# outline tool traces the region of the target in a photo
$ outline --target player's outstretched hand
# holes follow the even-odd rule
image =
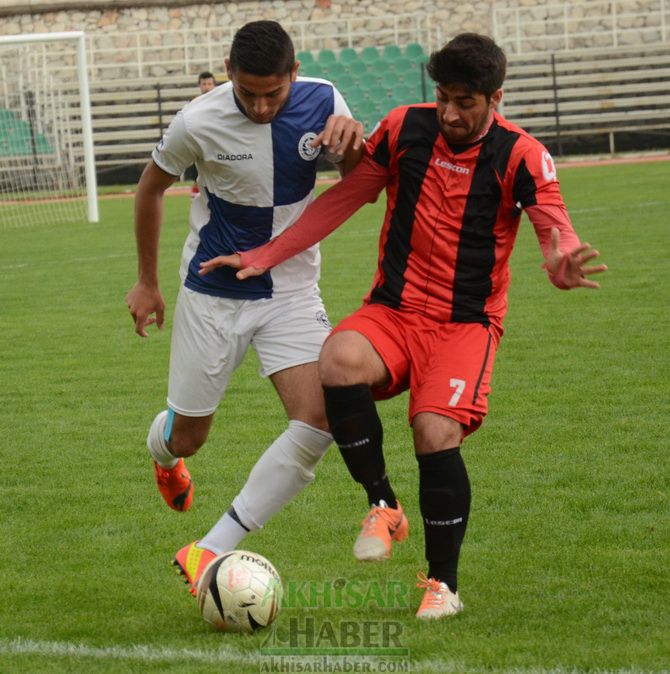
[[[544,266],[552,276],[552,282],[558,287],[564,289],[579,287],[596,289],[600,288],[600,284],[585,277],[608,270],[607,265],[586,266],[586,263],[596,258],[600,254],[587,242],[570,251],[564,254],[560,249],[560,230],[554,226],[551,230],[551,240],[548,254],[545,259]]]
[[[224,266],[232,267],[239,270],[236,275],[239,280],[243,280],[249,277],[255,276],[259,276],[266,272],[268,268],[260,268],[251,266],[245,268],[241,268],[241,259],[239,254],[235,254],[223,256],[218,256],[209,260],[201,262],[199,272],[200,275],[205,275],[217,268]]]
[[[309,143],[314,147],[324,146],[327,151],[342,156],[350,144],[353,150],[357,151],[361,146],[363,142],[363,124],[350,117],[342,115],[332,115],[328,118],[324,129]]]
[[[159,289],[157,286],[153,286],[138,282],[133,287],[127,295],[126,300],[128,308],[135,324],[135,332],[142,337],[149,337],[145,329],[150,325],[156,324],[159,329],[163,329],[165,304]]]

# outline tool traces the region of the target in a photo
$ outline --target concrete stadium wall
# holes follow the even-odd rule
[[[235,2],[193,2],[189,0],[124,0],[115,2],[112,9],[108,0],[27,0],[18,4],[15,0],[0,0],[0,33],[8,35],[21,33],[50,32],[69,30],[102,31],[106,33],[211,28],[234,25],[239,26],[251,20],[272,19],[282,22],[316,21],[349,17],[368,17],[367,26],[371,32],[379,29],[389,22],[388,16],[418,12],[430,13],[436,22],[444,22],[445,34],[468,30],[491,33],[491,0],[272,0],[239,0]]]

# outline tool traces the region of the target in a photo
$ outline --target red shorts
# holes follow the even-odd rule
[[[364,306],[338,324],[333,333],[350,330],[364,335],[379,354],[390,374],[390,382],[383,388],[374,390],[376,400],[395,396],[408,389],[410,393],[409,412],[409,424],[419,412],[431,412],[452,418],[463,426],[465,435],[474,432],[481,424],[487,412],[487,403],[495,354],[503,330],[492,325],[488,327],[478,323],[439,323],[418,314],[401,312],[379,304]]]

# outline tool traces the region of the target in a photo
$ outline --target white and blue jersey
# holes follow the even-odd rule
[[[314,197],[317,157],[321,148],[312,148],[308,142],[322,131],[330,114],[352,116],[344,100],[331,83],[324,80],[300,77],[292,85],[288,100],[270,124],[258,124],[250,121],[243,112],[233,94],[232,84],[228,82],[193,100],[178,113],[152,155],[154,162],[168,174],[179,176],[193,163],[197,169],[200,194],[192,203],[190,217],[191,231],[184,246],[181,273],[184,285],[194,291],[215,296],[239,299],[261,299],[282,292],[292,292],[315,286],[319,277],[320,256],[317,244],[260,276],[238,281],[233,268],[222,267],[204,276],[198,275],[199,263],[213,257],[251,249],[267,242],[295,222]]]

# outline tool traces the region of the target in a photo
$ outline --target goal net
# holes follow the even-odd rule
[[[0,228],[30,226],[43,223],[88,221],[97,222],[98,218],[88,86],[83,33],[46,33],[0,37]]]

